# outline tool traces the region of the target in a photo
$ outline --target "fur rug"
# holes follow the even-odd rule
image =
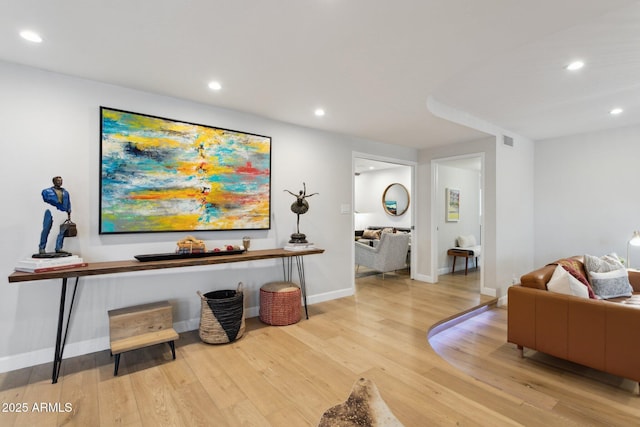
[[[353,386],[350,394],[346,401],[327,410],[322,416],[318,427],[402,427],[402,424],[395,417],[382,398],[375,384],[370,380],[361,377]]]

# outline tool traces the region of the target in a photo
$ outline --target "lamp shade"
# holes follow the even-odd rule
[[[627,268],[631,268],[631,265],[629,257],[629,250],[630,246],[640,246],[640,231],[634,231],[632,236],[630,240],[628,241],[627,250]]]

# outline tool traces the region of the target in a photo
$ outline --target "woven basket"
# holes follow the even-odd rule
[[[283,326],[297,323],[301,317],[301,291],[299,287],[291,282],[272,282],[262,286],[260,290],[260,305],[259,316],[261,321],[268,324],[278,326]]]
[[[242,285],[243,284],[239,282],[237,290],[224,290],[214,291],[203,294],[197,292],[201,299],[201,311],[199,335],[203,342],[211,344],[222,344],[232,342],[240,338],[243,334],[245,330],[244,307]]]

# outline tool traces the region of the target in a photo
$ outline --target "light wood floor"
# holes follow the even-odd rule
[[[123,354],[118,377],[113,377],[113,359],[104,351],[63,361],[60,383],[50,384],[50,363],[0,375],[0,426],[45,426],[66,425],[89,426],[315,426],[324,410],[346,399],[353,383],[362,376],[372,379],[395,415],[406,426],[453,425],[525,425],[529,426],[602,425],[637,425],[640,418],[640,398],[630,390],[631,383],[528,351],[526,359],[519,359],[515,348],[506,342],[506,309],[492,308],[427,338],[427,331],[442,320],[491,300],[478,295],[476,272],[441,276],[439,285],[411,281],[406,274],[358,278],[356,296],[310,306],[310,319],[285,327],[265,326],[256,319],[248,319],[246,335],[231,345],[208,345],[200,342],[196,331],[182,334],[177,344],[177,359],[173,362],[168,346],[162,345]],[[26,403],[27,413],[12,412],[18,403]],[[34,411],[41,403],[50,404],[46,411]]]

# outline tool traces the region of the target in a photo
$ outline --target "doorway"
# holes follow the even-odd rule
[[[484,286],[483,258],[482,253],[484,238],[483,222],[484,216],[484,153],[477,153],[432,160],[432,236],[431,249],[432,258],[431,262],[434,281],[438,282],[438,275],[466,275],[466,261],[475,273],[469,284],[470,288],[475,289],[482,293]],[[478,255],[476,268],[476,258],[457,258],[454,271],[454,257],[447,254],[448,250],[458,246],[459,240],[463,246],[474,246]],[[453,203],[450,195],[455,195],[456,199]]]
[[[353,171],[352,192],[353,218],[352,229],[355,235],[367,229],[379,227],[383,228],[390,227],[410,233],[414,235],[415,201],[416,188],[415,179],[415,162],[354,152],[352,158]],[[401,206],[402,201],[394,199],[385,200],[384,194],[388,195],[400,188],[406,189],[406,206]],[[409,265],[415,265],[417,249],[417,242],[412,241],[409,256]],[[352,257],[355,266],[355,248],[352,243]],[[413,278],[413,269],[409,269],[411,278]],[[354,286],[356,275],[354,267]],[[395,201],[398,205],[394,206]]]

